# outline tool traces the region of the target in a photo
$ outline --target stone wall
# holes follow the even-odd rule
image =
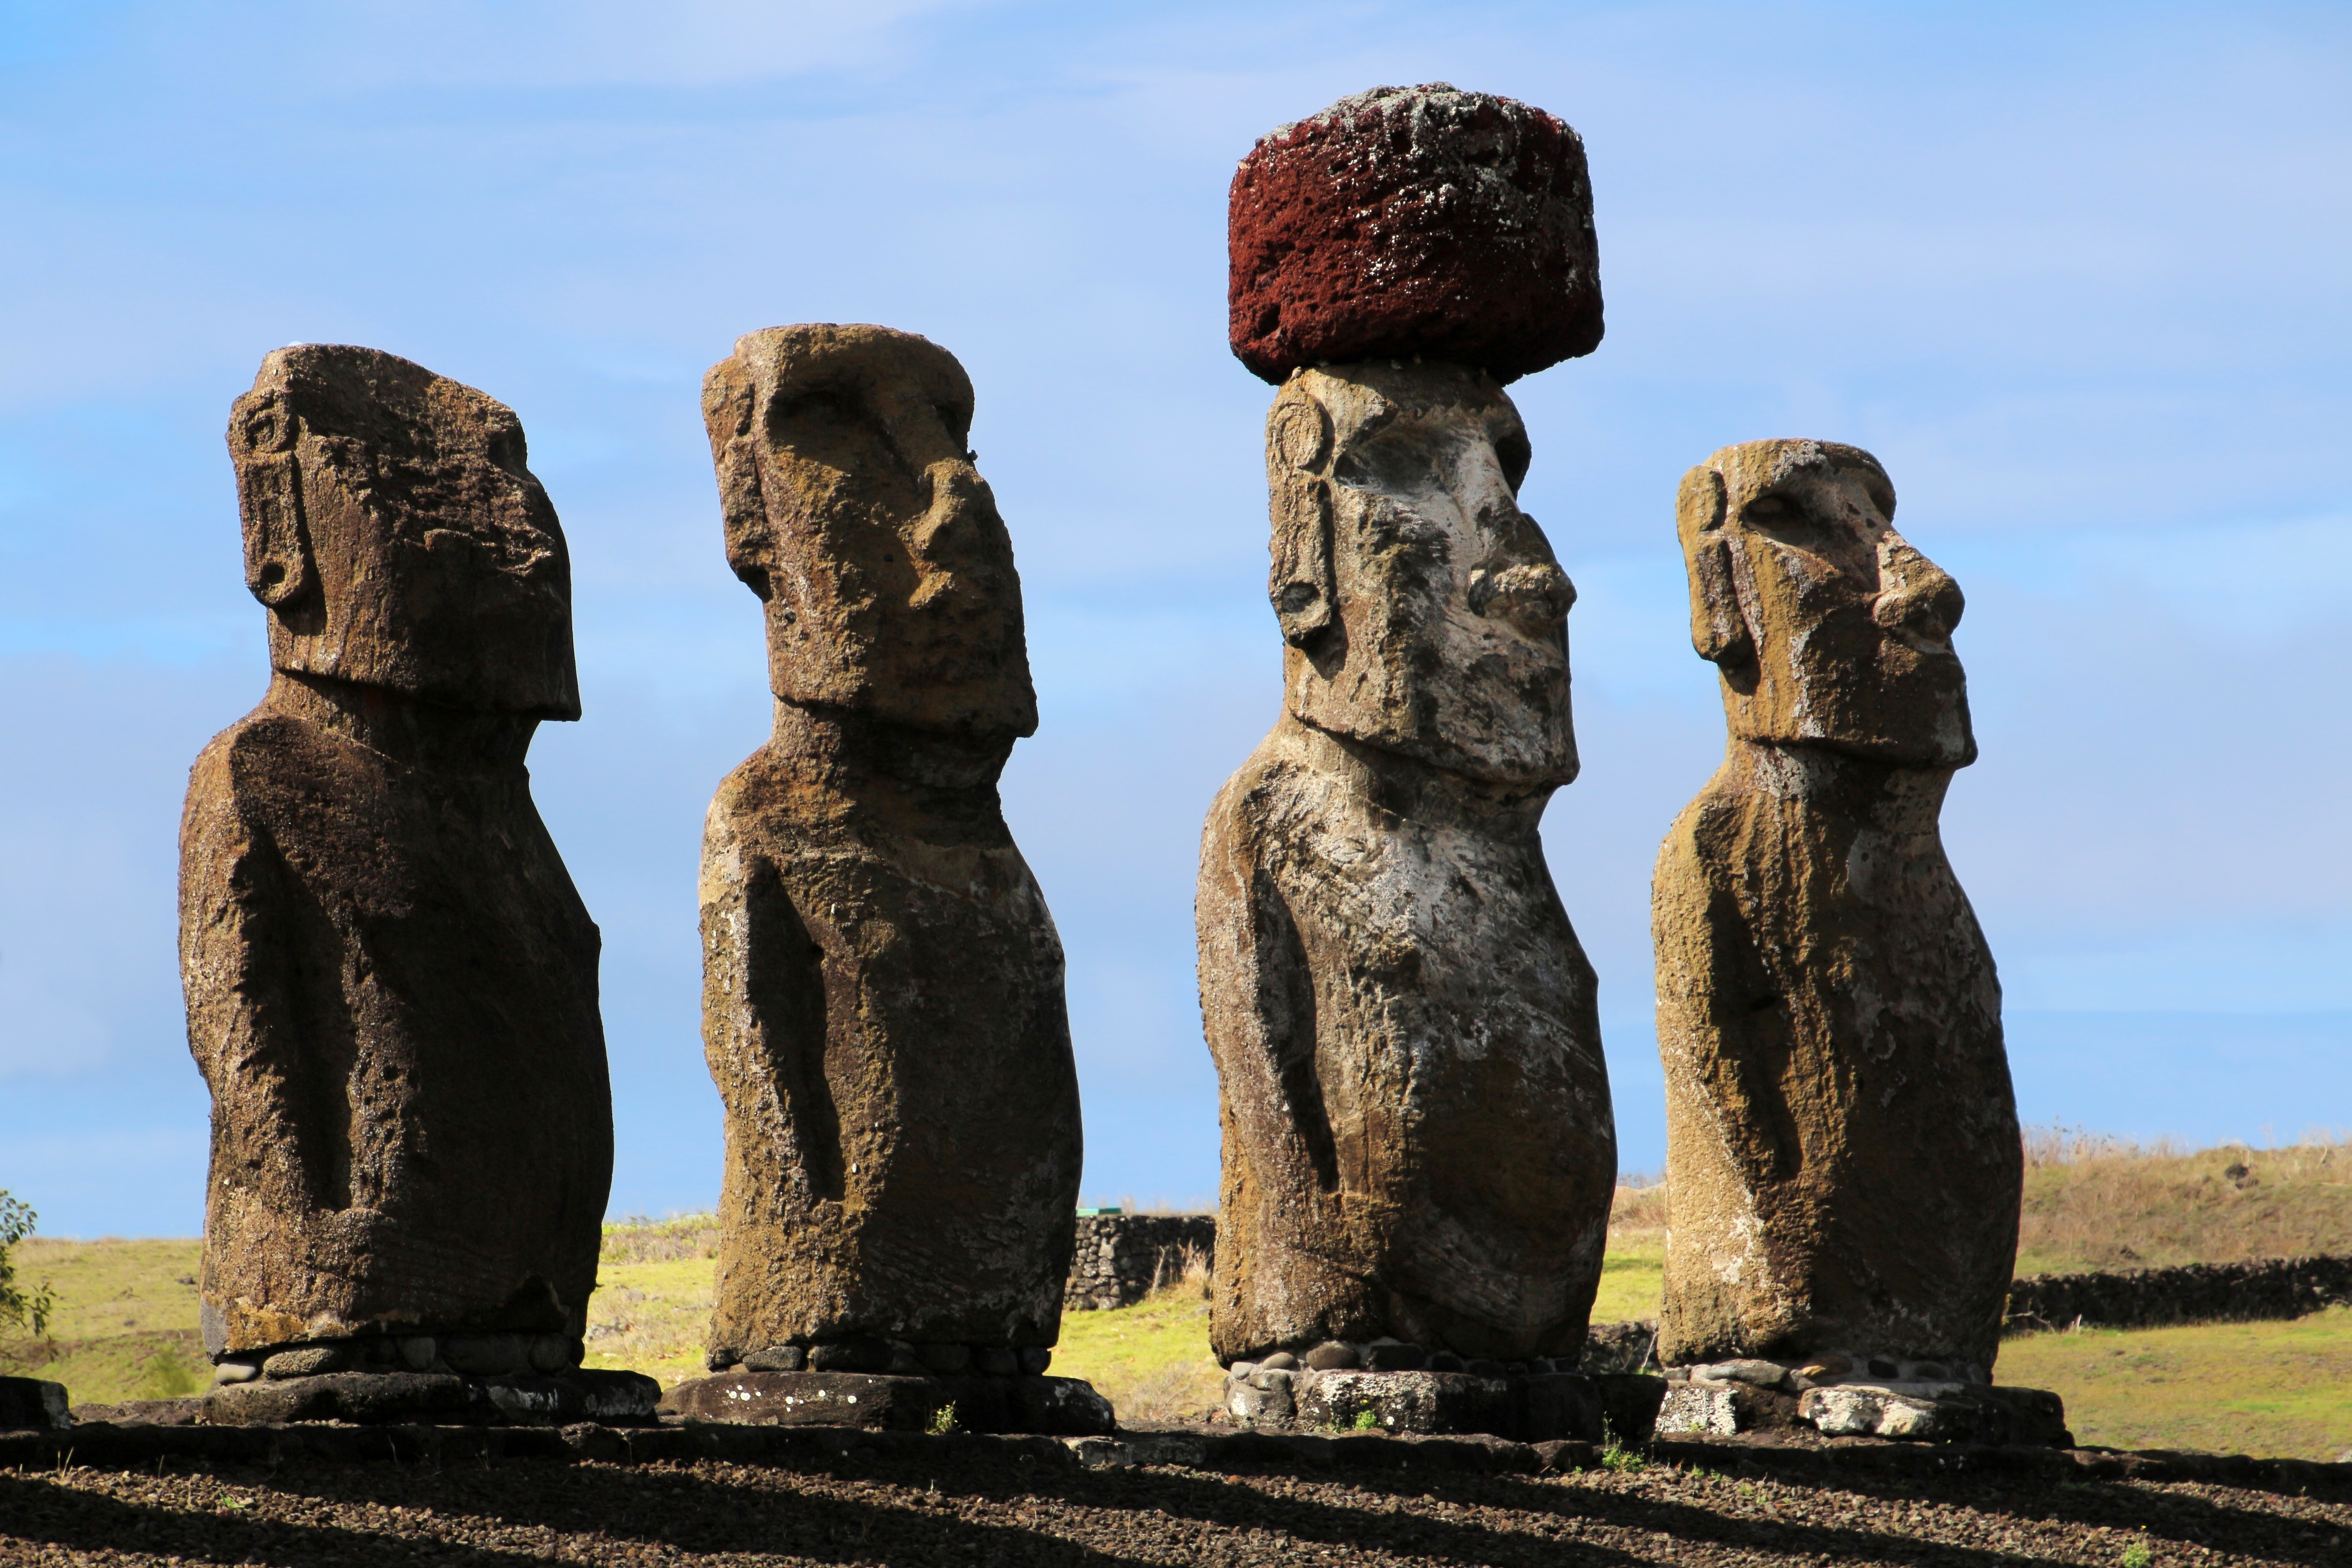
[[[2009,1333],[2069,1327],[2079,1319],[2087,1327],[2133,1328],[2210,1321],[2286,1320],[2352,1300],[2352,1257],[2315,1257],[2231,1264],[2023,1277],[2011,1283],[2004,1327]],[[1129,1306],[1183,1270],[1185,1248],[1195,1248],[1204,1268],[1213,1258],[1217,1220],[1212,1215],[1092,1215],[1078,1217],[1076,1248],[1065,1298],[1066,1311]],[[1593,1324],[1584,1371],[1653,1370],[1654,1324]]]
[[[2012,1281],[2007,1300],[2006,1328],[2010,1332],[2067,1327],[2079,1321],[2087,1326],[2128,1328],[2200,1321],[2290,1319],[2352,1300],[2352,1257],[2317,1257],[2240,1263],[2028,1277]]]
[[[1188,1250],[1195,1252],[1203,1268],[1212,1262],[1217,1222],[1212,1215],[1160,1215],[1101,1214],[1079,1215],[1073,1262],[1066,1290],[1065,1310],[1087,1310],[1124,1307],[1140,1300],[1155,1285],[1173,1281],[1183,1274]]]

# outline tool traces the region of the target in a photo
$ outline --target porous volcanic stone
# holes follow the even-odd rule
[[[1282,1371],[1261,1369],[1226,1383],[1225,1411],[1237,1424],[1276,1428],[1291,1425],[1307,1430],[1434,1434],[1484,1434],[1523,1441],[1573,1439],[1598,1441],[1603,1436],[1603,1399],[1593,1379],[1573,1374],[1484,1374],[1434,1371],[1370,1372],[1349,1369]]]
[[[1992,1367],[2018,1233],[2022,1160],[1991,955],[1940,844],[1937,818],[1952,771],[1975,760],[1961,668],[1949,637],[1963,604],[1954,582],[1894,531],[1892,484],[1867,452],[1827,443],[1782,439],[1724,448],[1685,477],[1677,507],[1698,653],[1718,665],[1731,739],[1725,764],[1668,833],[1653,880],[1659,1030],[1667,1093],[1669,1221],[1659,1356],[1674,1366],[1757,1357],[1790,1364],[1837,1351],[1884,1377],[1903,1362]]]
[[[1594,350],[1602,336],[1602,308],[1586,157],[1578,134],[1552,115],[1521,102],[1434,83],[1416,88],[1380,87],[1267,134],[1240,163],[1229,194],[1229,337],[1234,353],[1258,376],[1277,384],[1298,366],[1421,355],[1482,369],[1505,382]]]
[[[470,1378],[445,1373],[334,1373],[215,1388],[204,1400],[206,1422],[223,1426],[325,1420],[370,1425],[423,1422],[552,1426],[584,1420],[625,1421],[648,1419],[660,1398],[660,1384],[638,1373],[577,1369],[559,1375]]]
[[[566,543],[512,412],[483,394],[371,348],[305,345],[271,353],[230,418],[249,587],[266,607],[274,677],[259,708],[212,741],[193,768],[181,834],[181,954],[191,1048],[212,1093],[212,1147],[200,1310],[207,1348],[216,1355],[381,1331],[508,1330],[582,1333],[613,1161],[610,1098],[597,999],[598,936],[534,807],[524,754],[541,721],[577,719]]]
[[[741,1373],[687,1381],[670,1389],[660,1402],[661,1414],[687,1420],[751,1425],[834,1426],[898,1431],[930,1431],[950,1426],[961,1431],[1084,1436],[1108,1433],[1116,1426],[1111,1406],[1080,1380],[1041,1376],[904,1375],[802,1372],[798,1373]]]
[[[1576,773],[1562,626],[1573,593],[1540,529],[1516,504],[1528,444],[1515,408],[1490,379],[1457,365],[1377,363],[1300,373],[1278,393],[1267,424],[1274,538],[1271,596],[1285,637],[1286,714],[1210,808],[1197,898],[1199,973],[1208,1042],[1221,1077],[1223,1188],[1213,1281],[1213,1347],[1226,1363],[1335,1340],[1360,1345],[1391,1336],[1418,1349],[1366,1344],[1367,1368],[1421,1366],[1423,1349],[1512,1361],[1580,1353],[1597,1283],[1617,1159],[1591,972],[1551,884],[1537,827],[1548,796]]]
[[[16,1376],[0,1376],[0,1428],[63,1428],[70,1424],[68,1394],[65,1385],[51,1381]]]
[[[1005,1349],[1055,1342],[1073,1242],[1082,1136],[1057,931],[1001,813],[995,782],[1014,742],[1035,728],[1017,576],[1007,531],[966,447],[973,391],[954,357],[924,339],[882,327],[808,325],[751,332],[705,377],[704,411],[719,482],[730,564],[765,600],[775,710],[772,738],[723,782],[707,818],[700,885],[706,1054],[727,1114],[712,1361],[784,1342],[892,1341]],[[808,1365],[880,1373],[893,1363],[817,1342]]]

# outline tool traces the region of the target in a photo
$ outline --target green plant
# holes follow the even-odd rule
[[[934,1435],[947,1435],[958,1430],[958,1415],[956,1404],[949,1401],[935,1411],[929,1425],[929,1431]]]
[[[177,1343],[168,1343],[158,1349],[142,1367],[137,1396],[149,1399],[178,1398],[199,1392],[206,1381],[205,1373]]]
[[[1368,1408],[1359,1412],[1354,1419],[1353,1429],[1357,1431],[1379,1431],[1381,1425],[1377,1415],[1373,1410]]]
[[[1604,1416],[1602,1421],[1603,1443],[1600,1457],[1601,1465],[1608,1470],[1623,1473],[1637,1472],[1644,1468],[1646,1461],[1642,1453],[1623,1444],[1612,1422]]]
[[[34,1210],[5,1190],[0,1190],[0,1321],[9,1321],[26,1328],[37,1338],[46,1335],[54,1303],[53,1293],[47,1283],[28,1293],[15,1284],[16,1267],[9,1252],[34,1230],[37,1217]]]
[[[2153,1559],[2149,1547],[2143,1542],[2133,1542],[2125,1548],[2120,1558],[2121,1568],[2150,1568]]]

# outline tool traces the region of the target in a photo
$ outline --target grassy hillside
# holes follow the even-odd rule
[[[2313,1255],[2352,1255],[2352,1142],[2316,1136],[2287,1147],[2255,1150],[2240,1143],[2191,1152],[2168,1143],[2146,1144],[2051,1127],[2030,1131],[2017,1274],[2058,1273]]]
[[[196,1391],[209,1383],[210,1372],[196,1329],[197,1297],[194,1280],[202,1246],[196,1239],[68,1241],[34,1237],[14,1248],[19,1282],[53,1284],[57,1301],[45,1342],[16,1335],[0,1339],[0,1373],[39,1377],[65,1384],[77,1401],[171,1397]]]

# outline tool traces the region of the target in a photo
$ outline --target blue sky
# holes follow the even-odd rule
[[[961,357],[980,395],[974,439],[1019,551],[1044,724],[1006,771],[1005,807],[1065,933],[1095,1198],[1201,1199],[1215,1190],[1215,1095],[1192,998],[1190,895],[1202,812],[1276,712],[1279,642],[1264,598],[1263,387],[1224,349],[1223,202],[1233,163],[1262,132],[1374,83],[1444,79],[1539,103],[1583,132],[1591,163],[1610,330],[1599,352],[1515,386],[1538,454],[1524,498],[1580,587],[1572,626],[1583,773],[1545,819],[1553,875],[1597,968],[1626,1166],[1663,1162],[1645,906],[1656,844],[1721,752],[1714,674],[1689,651],[1671,503],[1681,471],[1727,442],[1807,435],[1870,447],[1895,477],[1903,530],[1968,592],[1959,636],[1984,759],[1953,785],[1946,838],[2000,962],[2020,1102],[2028,1118],[2204,1141],[2352,1125],[2352,753],[2341,652],[2352,640],[2352,507],[2341,471],[2352,423],[2352,12],[2328,5],[1213,4],[1155,8],[967,3],[0,4],[0,1177],[58,1234],[191,1233],[200,1225],[206,1100],[186,1052],[173,963],[175,833],[187,763],[264,688],[262,613],[242,589],[225,418],[267,350],[291,341],[361,342],[407,355],[511,404],[573,544],[584,721],[541,730],[535,794],[605,939],[603,995],[616,1089],[615,1213],[701,1207],[716,1195],[720,1127],[698,1047],[694,858],[709,792],[767,730],[757,604],[726,572],[696,388],[739,332],[783,321],[868,320],[926,333]]]

